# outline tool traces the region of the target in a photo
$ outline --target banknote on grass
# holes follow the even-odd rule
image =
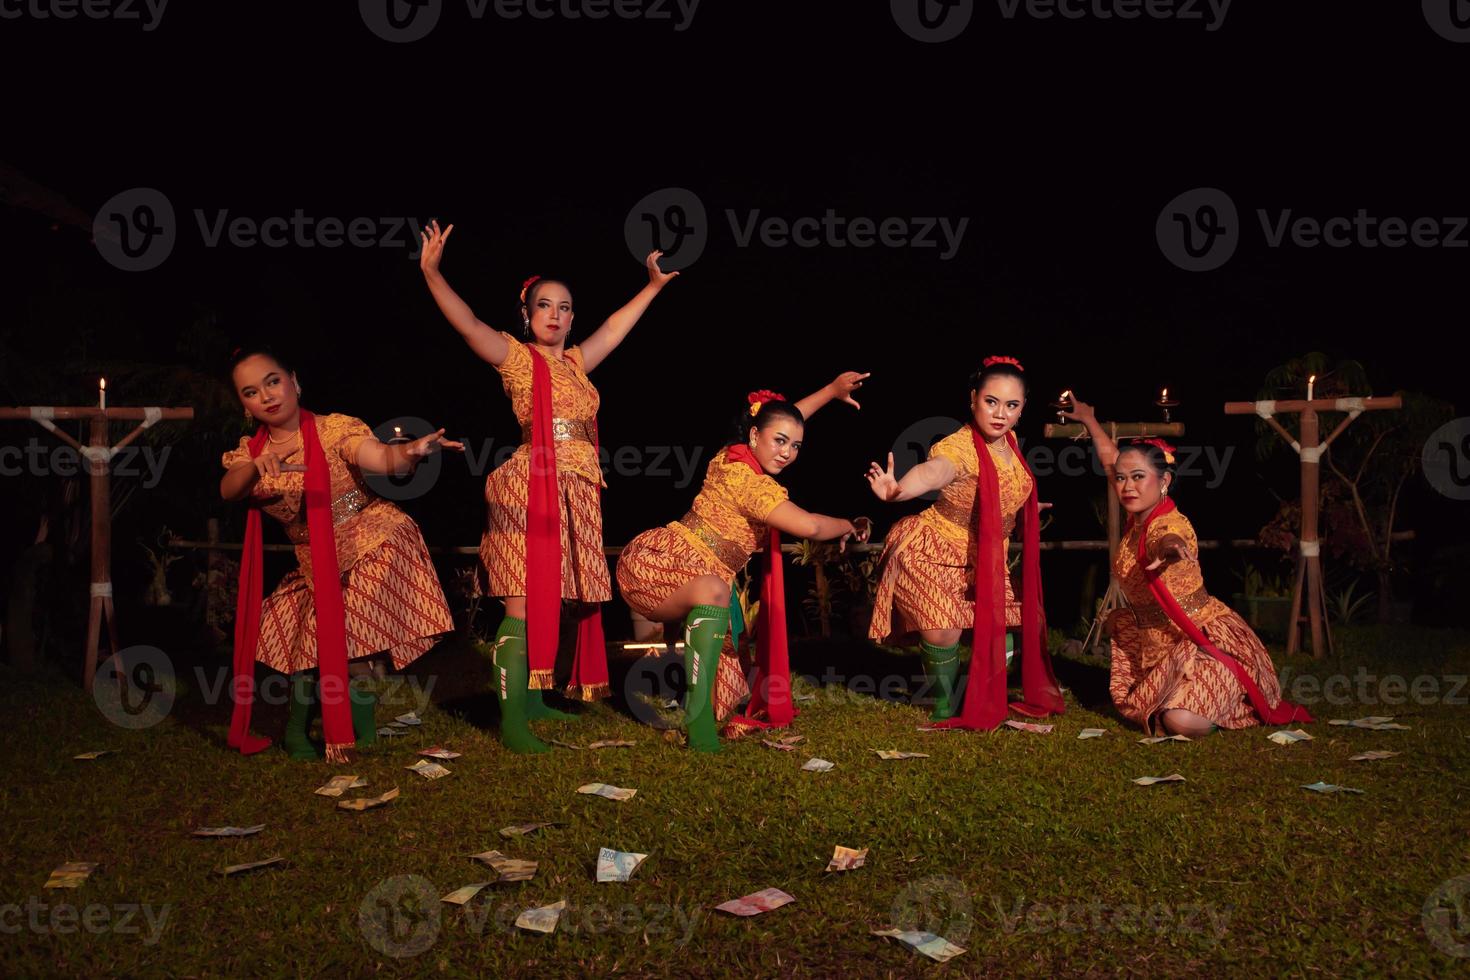
[[[631,800],[638,790],[630,788],[621,788],[602,783],[591,783],[579,787],[576,792],[580,794],[593,795],[620,802]]]
[[[928,932],[888,929],[873,931],[871,935],[897,939],[917,952],[939,963],[944,963],[967,951],[937,935]]]
[[[240,837],[248,836],[258,833],[264,829],[266,825],[262,824],[248,827],[236,827],[232,826],[220,827],[202,827],[192,831],[191,836],[213,838]]]
[[[365,788],[369,783],[355,775],[338,775],[330,778],[328,782],[314,791],[316,795],[321,795],[329,797],[341,797],[347,789]]]
[[[1136,784],[1142,786],[1149,786],[1161,783],[1176,782],[1186,782],[1185,777],[1177,773],[1162,777],[1145,776],[1131,780]]]
[[[744,917],[753,916],[779,908],[795,901],[794,897],[777,888],[769,888],[716,906],[717,910]]]
[[[399,789],[395,787],[377,797],[338,801],[337,808],[355,812],[359,812],[385,805],[399,796]]]
[[[647,857],[647,854],[623,852],[604,847],[599,850],[596,878],[597,882],[627,882],[632,874]]]
[[[840,845],[835,847],[833,855],[825,871],[830,872],[842,872],[854,870],[863,866],[870,849],[864,848],[860,850],[848,848]]]
[[[53,871],[43,887],[48,888],[76,888],[81,886],[87,879],[100,865],[96,862],[70,862],[63,864]]]

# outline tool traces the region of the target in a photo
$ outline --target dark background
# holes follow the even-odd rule
[[[234,345],[268,341],[296,361],[309,407],[381,421],[419,415],[478,445],[514,443],[518,432],[495,372],[471,354],[437,312],[406,247],[206,247],[194,215],[437,218],[456,223],[443,271],[486,322],[514,331],[519,282],[534,272],[568,279],[582,338],[646,281],[623,236],[630,207],[660,187],[690,188],[709,211],[709,244],[597,373],[605,445],[698,449],[701,472],[751,388],[805,394],[845,368],[873,371],[860,415],[834,405],[809,426],[807,447],[786,481],[798,504],[831,514],[874,514],[880,534],[902,512],[873,502],[860,473],[916,421],[964,414],[967,378],[987,353],[1010,353],[1025,362],[1035,390],[1019,434],[1038,443],[1055,392],[1074,387],[1110,419],[1157,419],[1151,400],[1163,384],[1181,399],[1188,444],[1237,448],[1222,486],[1185,480],[1176,495],[1204,537],[1251,537],[1298,488],[1294,458],[1256,462],[1254,420],[1222,415],[1222,402],[1256,397],[1268,369],[1311,350],[1363,362],[1376,395],[1407,389],[1460,400],[1467,248],[1268,248],[1255,209],[1321,218],[1355,214],[1445,218],[1470,213],[1461,140],[1463,83],[1470,47],[1438,36],[1416,3],[1360,12],[1333,3],[1233,4],[1218,31],[1199,21],[1006,18],[985,2],[959,39],[923,45],[900,31],[886,4],[702,2],[687,31],[667,21],[472,18],[452,1],[427,39],[395,45],[376,37],[350,2],[283,9],[245,3],[175,3],[152,32],[122,20],[1,19],[5,194],[0,200],[0,404],[89,404],[104,373],[112,406],[158,403],[161,392],[196,392],[197,421],[157,426],[149,438],[173,449],[160,486],[134,492],[118,515],[113,559],[121,597],[147,572],[136,542],[167,526],[191,538],[215,515],[238,541],[240,513],[217,502],[218,454],[240,434],[222,365]],[[944,262],[936,249],[737,246],[725,214],[820,218],[830,207],[843,217],[969,217],[959,254]],[[1185,273],[1161,254],[1154,223],[1167,201],[1194,187],[1220,187],[1239,207],[1243,238],[1231,261],[1213,272]],[[136,186],[162,190],[177,213],[178,244],[158,269],[126,273],[104,262],[91,240],[90,221],[107,199]],[[1465,510],[1414,481],[1399,524],[1419,534],[1402,587],[1428,621],[1448,615],[1455,588],[1421,573],[1466,543]],[[611,474],[603,505],[609,545],[683,514],[697,489],[670,476]],[[406,504],[432,544],[476,544],[483,515],[479,476],[451,458],[430,494]],[[0,479],[2,576],[59,496],[61,479]],[[1101,479],[1051,477],[1041,496],[1058,504],[1048,537],[1097,538]],[[1057,556],[1046,585],[1054,623],[1074,620],[1082,570],[1097,557]],[[53,439],[30,423],[0,423],[0,444]],[[1224,563],[1207,571],[1217,594],[1234,588]]]

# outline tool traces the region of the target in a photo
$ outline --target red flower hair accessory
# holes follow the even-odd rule
[[[746,398],[750,404],[749,414],[753,417],[758,414],[763,404],[773,401],[785,401],[785,395],[766,389],[749,393]]]
[[[1175,448],[1163,439],[1158,437],[1144,439],[1137,439],[1133,440],[1132,445],[1144,446],[1151,446],[1160,450],[1163,454],[1166,463],[1172,466],[1175,462]]]
[[[527,291],[533,284],[542,278],[540,275],[534,275],[523,282],[520,293],[520,301],[523,305],[526,300]]]
[[[983,363],[983,367],[987,368],[997,364],[1007,364],[1013,366],[1019,371],[1024,371],[1024,369],[1019,361],[1015,358],[1007,356],[998,356],[992,355],[984,359]]]

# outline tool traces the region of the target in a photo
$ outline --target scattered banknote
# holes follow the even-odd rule
[[[229,866],[221,869],[218,873],[224,876],[230,876],[255,870],[266,867],[284,863],[286,859],[282,856],[275,856],[265,860]]]
[[[511,858],[496,850],[470,856],[495,870],[499,876],[496,883],[501,883],[532,880],[537,870],[539,862]]]
[[[584,750],[583,746],[570,743],[555,739],[551,739],[550,742],[555,745],[575,750]]]
[[[1329,725],[1340,726],[1348,726],[1367,730],[1382,731],[1408,731],[1411,727],[1393,722],[1393,716],[1370,716],[1353,720],[1335,719],[1329,721]]]
[[[453,751],[437,746],[417,752],[417,755],[429,758],[444,760],[450,760],[462,757],[462,753]]]
[[[1187,780],[1181,774],[1175,773],[1164,777],[1155,777],[1149,776],[1137,778],[1132,781],[1139,786],[1150,786],[1158,783],[1171,782],[1182,782]]]
[[[887,761],[912,759],[915,758],[929,758],[928,754],[924,753],[906,752],[891,750],[873,750],[879,755],[880,759]]]
[[[556,826],[556,822],[531,822],[502,828],[497,832],[502,836],[508,838],[529,835],[542,828]]]
[[[355,775],[340,775],[331,777],[328,782],[314,791],[316,795],[321,795],[331,797],[341,797],[346,790],[351,789],[365,788],[368,784],[366,780],[361,779]]]
[[[588,745],[588,749],[595,750],[610,748],[630,748],[636,746],[636,742],[627,740],[602,740],[593,742]]]
[[[1078,740],[1101,737],[1106,734],[1106,730],[1097,728],[1084,728],[1078,735]]]
[[[603,847],[599,850],[596,878],[597,882],[626,882],[641,863],[647,858],[646,854],[622,852]]]
[[[674,710],[680,708],[680,702],[676,699],[669,699],[661,702],[661,707],[666,710]]]
[[[929,932],[890,929],[874,931],[875,936],[895,938],[923,955],[942,964],[967,951],[941,937]]]
[[[96,750],[87,752],[74,756],[74,760],[83,761],[95,760],[103,756],[110,754],[115,754],[118,750]]]
[[[400,725],[409,726],[417,726],[422,724],[422,720],[417,716],[416,712],[411,712],[410,712],[395,718],[395,722]]]
[[[834,768],[835,764],[829,761],[815,757],[808,760],[802,767],[803,771],[814,772],[827,772]]]
[[[457,889],[442,898],[441,902],[463,906],[473,899],[479,892],[494,882],[477,882]]]
[[[744,917],[752,916],[773,910],[795,901],[794,897],[776,888],[771,888],[715,906],[717,910]]]
[[[781,751],[785,751],[789,752],[794,751],[795,745],[785,744],[781,742],[768,739],[762,739],[762,744],[769,748]]]
[[[1302,788],[1316,792],[1325,794],[1332,793],[1346,793],[1365,794],[1363,790],[1318,781],[1316,783],[1302,786]]]
[[[1350,757],[1348,761],[1371,761],[1385,759],[1393,757],[1400,753],[1391,751],[1374,750],[1361,753]]]
[[[799,694],[794,696],[793,699],[796,702],[811,702],[816,700],[817,696],[811,693]]]
[[[843,872],[857,869],[864,865],[869,849],[856,850],[839,845],[835,847],[833,855],[825,871],[830,872]]]
[[[1268,739],[1274,743],[1282,745],[1287,745],[1303,741],[1313,740],[1313,736],[1300,729],[1288,731],[1280,730],[1268,734]]]
[[[568,906],[565,899],[551,905],[526,910],[519,915],[515,922],[516,926],[525,930],[549,934],[555,930],[562,912]]]
[[[1190,737],[1180,734],[1169,736],[1164,736],[1146,737],[1138,740],[1139,744],[1156,744],[1168,741],[1190,742]]]
[[[99,865],[95,862],[71,862],[62,865],[53,871],[44,886],[46,888],[76,888],[81,886]]]
[[[621,788],[602,783],[591,783],[577,788],[578,793],[598,796],[615,801],[626,801],[632,799],[638,790],[629,788]]]
[[[390,726],[377,729],[377,735],[384,737],[390,737],[403,736],[409,734],[401,727],[397,727]]]
[[[1040,734],[1048,734],[1052,732],[1054,727],[1053,725],[1044,725],[1008,720],[1005,723],[1006,726],[1021,731]]]
[[[421,759],[412,766],[403,768],[416,772],[428,779],[438,779],[450,775],[451,771],[437,762],[433,762],[426,759]]]
[[[930,733],[935,732],[954,732],[963,730],[956,726],[948,725],[931,724],[927,725],[918,726],[916,730],[920,732]]]
[[[265,824],[248,827],[202,827],[193,831],[191,836],[216,838],[249,836],[264,830]]]
[[[338,801],[337,806],[342,809],[357,812],[384,805],[399,796],[399,789],[395,787],[377,797]]]

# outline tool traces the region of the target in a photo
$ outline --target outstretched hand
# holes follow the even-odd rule
[[[849,371],[841,373],[829,386],[834,399],[842,401],[860,410],[861,405],[852,397],[852,393],[861,388],[866,379],[871,376],[871,372],[863,373]]]
[[[663,272],[659,265],[659,259],[665,254],[659,250],[654,250],[648,254],[645,261],[651,285],[661,288],[674,278],[680,275],[680,271]]]
[[[901,492],[898,480],[894,474],[894,457],[892,451],[888,455],[886,469],[875,462],[870,463],[870,467],[866,477],[875,495],[881,500],[888,502],[897,500]]]
[[[1190,547],[1184,540],[1176,536],[1166,538],[1161,544],[1158,557],[1145,568],[1146,571],[1155,571],[1180,562],[1198,563],[1198,552]]]
[[[443,438],[446,429],[441,428],[435,432],[415,440],[406,445],[405,450],[410,459],[418,459],[429,455],[442,449],[447,449],[464,452],[464,444],[460,442]]]
[[[421,231],[420,268],[426,275],[437,272],[446,242],[454,226],[451,224],[441,232],[437,220],[431,220],[428,226]]]

